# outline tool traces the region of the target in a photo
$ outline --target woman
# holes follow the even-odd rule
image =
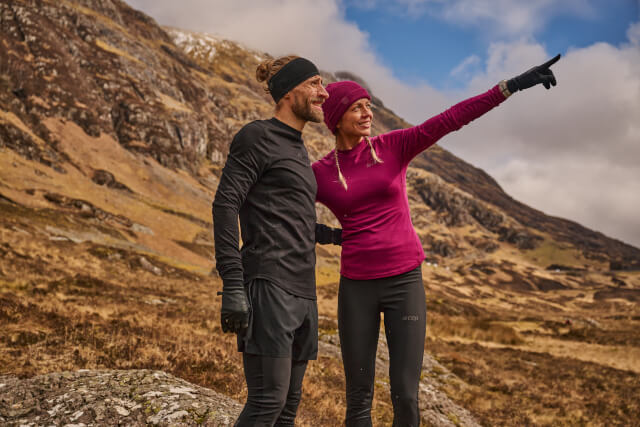
[[[343,81],[327,85],[329,98],[323,105],[325,123],[336,138],[336,149],[312,165],[318,185],[317,201],[326,205],[340,221],[342,228],[341,274],[338,307],[338,322],[346,382],[347,411],[346,426],[371,426],[371,405],[373,394],[375,360],[381,311],[383,313],[390,360],[391,395],[394,411],[394,426],[419,426],[418,389],[422,363],[426,325],[426,306],[420,266],[425,257],[420,241],[411,223],[406,186],[406,171],[410,161],[449,132],[456,130],[497,106],[513,93],[541,83],[548,89],[557,82],[549,67],[559,59],[560,55],[508,81],[503,81],[485,93],[466,100],[417,126],[370,138],[372,118],[370,94],[355,82]]]

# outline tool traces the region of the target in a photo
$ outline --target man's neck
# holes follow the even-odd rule
[[[302,132],[303,129],[307,121],[300,118],[294,113],[289,109],[285,108],[281,108],[281,109],[275,112],[274,117],[278,120],[284,123],[292,128]]]

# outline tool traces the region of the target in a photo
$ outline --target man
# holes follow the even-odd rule
[[[322,102],[329,98],[315,64],[303,58],[290,56],[262,62],[255,74],[259,82],[267,81],[269,91],[276,104],[274,117],[268,120],[258,120],[245,125],[234,137],[213,204],[214,233],[217,268],[223,281],[221,319],[223,332],[238,333],[238,348],[243,354],[243,362],[248,391],[247,401],[236,426],[254,426],[293,425],[301,395],[302,382],[308,361],[317,358],[317,309],[315,287],[315,254],[316,224],[315,201],[317,186],[301,135],[306,122],[323,122]],[[243,246],[239,251],[237,216],[239,215]]]

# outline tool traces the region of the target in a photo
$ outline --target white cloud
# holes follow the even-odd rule
[[[444,145],[461,157],[486,170],[495,177],[510,195],[550,214],[568,218],[640,246],[640,166],[640,49],[631,44],[618,47],[601,43],[569,51],[553,68],[559,85],[548,91],[539,86],[514,95],[498,108],[460,132],[449,136]],[[487,71],[470,83],[475,92],[506,75],[511,77],[516,69],[525,70],[530,66],[544,61],[556,52],[546,53],[540,45],[515,42],[511,44],[497,44],[490,47]]]
[[[481,63],[481,58],[477,55],[471,55],[463,60],[462,62],[451,70],[450,75],[455,77],[469,74],[471,70],[475,71],[475,70]]]
[[[354,64],[360,61],[366,67],[382,68],[369,45],[367,34],[359,30],[357,26],[344,20],[340,4],[337,0],[314,1],[310,0],[267,0],[259,2],[248,0],[236,0],[232,2],[224,0],[185,0],[178,2],[151,0],[131,0],[129,4],[150,13],[162,24],[217,34],[267,52],[275,56],[296,53],[306,55],[321,65],[327,63],[335,64],[340,63],[346,68],[352,68]]]
[[[596,229],[606,234],[627,242],[640,242],[640,227],[638,227],[638,213],[640,209],[640,197],[638,189],[638,173],[636,165],[623,165],[612,163],[608,159],[597,156],[575,156],[567,154],[551,156],[539,163],[521,159],[512,160],[495,169],[494,176],[509,194],[517,193],[519,198],[549,214],[571,219],[587,226],[597,225]]]
[[[561,2],[554,0],[396,0],[392,1],[372,0],[366,0],[366,8],[371,8],[373,2],[379,7],[386,7],[389,11],[403,14],[414,17],[429,14],[459,25],[480,28],[485,32],[494,35],[515,37],[530,36],[545,27],[547,23],[558,16],[565,15],[579,16],[583,18],[589,18],[596,17],[596,9],[594,5],[594,0],[565,0]],[[361,7],[359,1],[351,0],[345,0],[352,6]]]
[[[479,26],[500,34],[515,36],[530,35],[544,27],[548,21],[559,15],[566,14],[580,15],[585,17],[594,12],[589,0],[574,0],[559,2],[552,0],[455,0],[441,3],[442,7],[440,14],[449,21],[466,25]]]
[[[460,131],[445,137],[441,145],[495,177],[510,195],[535,208],[568,218],[640,246],[640,222],[636,213],[640,211],[640,169],[637,165],[640,155],[640,22],[627,29],[628,43],[618,46],[601,43],[567,52],[553,68],[559,85],[548,91],[538,86],[515,95],[498,108]],[[491,44],[484,65],[472,57],[459,65],[454,72],[483,71],[474,76],[464,90],[453,93],[439,91],[427,85],[410,86],[394,78],[390,69],[375,55],[366,33],[345,19],[341,0],[264,0],[260,2],[245,0],[184,0],[180,2],[153,0],[131,0],[129,4],[146,12],[163,24],[221,35],[274,55],[296,53],[312,59],[321,68],[329,71],[348,70],[364,78],[378,97],[409,122],[417,123],[468,97],[485,91],[504,78],[510,78],[546,60],[558,52],[549,52],[530,35],[558,13],[583,13],[591,11],[590,0],[569,0],[548,8],[550,0],[448,0],[396,0],[408,7],[439,7],[443,17],[462,23],[476,21],[493,26],[520,24],[522,28],[504,41]],[[368,7],[374,6],[376,0],[367,0]]]
[[[632,24],[627,31],[627,36],[631,43],[636,46],[640,46],[640,22],[639,22]]]

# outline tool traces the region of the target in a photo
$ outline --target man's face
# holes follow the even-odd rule
[[[298,85],[290,92],[292,96],[292,102],[291,106],[293,113],[301,119],[307,121],[315,122],[319,123],[323,121],[324,117],[321,105],[329,96],[324,87],[321,76],[317,75],[306,80]]]

